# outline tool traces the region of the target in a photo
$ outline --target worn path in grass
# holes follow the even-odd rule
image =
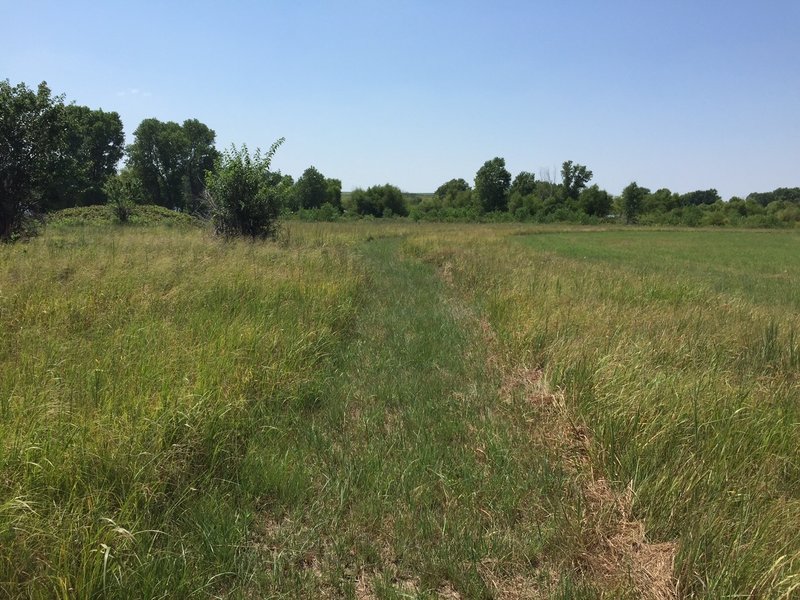
[[[559,454],[559,432],[544,439],[536,433],[537,424],[548,422],[544,402],[531,401],[531,385],[538,386],[536,374],[509,385],[488,326],[472,309],[455,299],[433,267],[403,254],[401,238],[366,241],[360,249],[371,281],[351,339],[331,361],[331,371],[309,413],[288,426],[287,451],[303,461],[301,476],[313,492],[267,510],[256,520],[251,543],[258,556],[253,584],[260,594],[290,597],[298,595],[363,598],[489,598],[596,597],[598,592],[580,577],[576,564],[582,516],[563,504],[565,496],[578,497],[576,474]]]

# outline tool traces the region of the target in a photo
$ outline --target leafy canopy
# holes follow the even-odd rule
[[[561,173],[563,190],[566,198],[574,200],[578,199],[580,193],[592,178],[594,173],[585,166],[569,160],[563,163]]]
[[[485,162],[483,166],[476,172],[474,189],[481,206],[485,212],[506,211],[508,202],[508,194],[511,183],[511,175],[505,167],[505,159],[496,157],[491,160]]]
[[[67,117],[62,96],[53,96],[46,83],[42,82],[34,92],[22,83],[12,87],[7,79],[0,82],[0,240],[9,241],[24,235],[28,229],[33,216],[41,210],[41,201],[52,181],[53,175],[61,170],[67,148]]]
[[[215,132],[196,119],[185,120],[182,126],[174,121],[162,122],[154,118],[144,119],[134,133],[135,140],[127,149],[129,165],[140,180],[148,202],[170,208],[191,211],[197,208],[205,187],[205,173],[212,169],[219,154],[214,146]]]

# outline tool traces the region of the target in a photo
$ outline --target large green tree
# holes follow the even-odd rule
[[[51,175],[50,182],[43,199],[43,208],[51,210],[74,206],[104,203],[107,199],[104,187],[107,180],[116,173],[117,165],[123,156],[124,142],[123,124],[118,113],[91,109],[85,106],[67,105],[65,109],[66,125],[66,147],[57,168]]]
[[[473,199],[472,190],[468,182],[461,178],[457,178],[448,181],[437,188],[432,198],[429,198],[420,203],[419,208],[423,212],[434,210],[454,208],[463,209],[469,208],[473,203]]]
[[[535,177],[531,172],[521,171],[514,179],[511,185],[510,192],[512,194],[517,194],[522,197],[532,195],[536,190],[536,182]]]
[[[311,209],[318,208],[327,201],[328,193],[326,179],[324,175],[317,170],[314,166],[311,166],[304,171],[295,184],[295,199],[301,209]]]
[[[436,191],[434,192],[436,196],[442,200],[444,200],[449,197],[455,197],[460,193],[470,191],[471,189],[468,183],[462,178],[458,178],[456,179],[452,179],[438,187]]]
[[[185,174],[184,187],[184,197],[189,209],[195,209],[205,190],[205,178],[206,172],[213,170],[216,161],[220,155],[215,146],[215,132],[197,119],[189,119],[184,121],[182,128],[186,141]]]
[[[505,159],[498,157],[485,162],[486,163],[476,172],[474,189],[478,200],[484,212],[503,211],[507,210],[509,188],[511,183],[511,175],[505,166]]]
[[[708,190],[697,190],[684,194],[680,197],[681,205],[684,206],[691,206],[710,205],[721,200],[721,199],[716,189],[710,189]]]
[[[581,192],[592,178],[593,174],[586,166],[578,164],[568,160],[563,163],[561,172],[562,184],[564,195],[567,199],[577,200]]]
[[[130,167],[140,180],[147,200],[157,205],[185,210],[195,210],[205,187],[205,173],[212,169],[218,153],[214,147],[215,132],[195,119],[184,121],[183,125],[171,121],[164,122],[151,118],[143,120],[134,133],[134,141],[127,149]]]
[[[35,92],[22,83],[13,87],[7,79],[0,83],[0,240],[8,241],[23,233],[31,216],[41,209],[40,201],[50,184],[53,173],[61,169],[67,146],[67,119],[62,97],[52,96],[51,91],[44,81]]]
[[[746,201],[756,203],[764,207],[775,201],[782,201],[800,204],[800,188],[797,187],[793,188],[778,188],[770,192],[756,193],[752,193],[747,196]]]
[[[635,223],[638,219],[646,198],[650,192],[649,188],[640,187],[636,182],[632,182],[623,190],[621,198],[623,213],[627,223]]]

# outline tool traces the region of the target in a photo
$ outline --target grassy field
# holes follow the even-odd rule
[[[789,598],[800,592],[800,315],[800,234],[793,232],[590,230],[514,226],[430,225],[404,223],[290,224],[278,243],[220,242],[196,226],[81,227],[65,221],[30,243],[0,249],[0,597],[470,598]]]

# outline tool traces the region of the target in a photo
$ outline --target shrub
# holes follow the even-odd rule
[[[126,168],[116,175],[108,179],[104,187],[104,190],[108,198],[108,203],[112,210],[117,220],[121,223],[126,223],[128,222],[136,204],[142,203],[144,196],[143,189],[139,179],[131,170]]]
[[[240,149],[233,145],[220,156],[215,170],[206,174],[206,199],[215,232],[228,237],[245,235],[254,238],[274,237],[277,231],[278,217],[280,206],[280,196],[278,188],[273,182],[269,170],[272,158],[280,145],[285,141],[280,137],[263,157],[258,148],[252,157],[244,144]]]

